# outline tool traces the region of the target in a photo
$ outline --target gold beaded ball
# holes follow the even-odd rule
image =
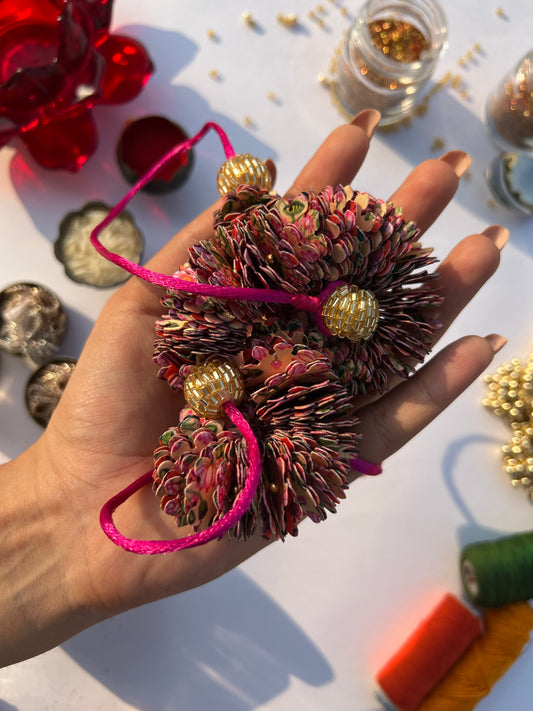
[[[272,178],[265,164],[257,158],[247,153],[234,156],[226,161],[220,168],[217,175],[217,188],[221,196],[233,191],[240,185],[246,184],[258,186],[270,190],[272,186]]]
[[[223,404],[229,401],[238,404],[244,398],[244,383],[239,371],[231,362],[220,358],[216,358],[196,368],[185,380],[183,388],[185,399],[200,417],[208,418],[217,416]]]
[[[336,288],[324,303],[321,316],[324,324],[332,335],[348,339],[354,342],[370,339],[377,327],[379,318],[379,307],[378,302],[372,292],[345,284]]]

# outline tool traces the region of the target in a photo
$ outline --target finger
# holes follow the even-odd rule
[[[395,452],[425,427],[463,392],[488,366],[496,353],[507,340],[495,334],[485,337],[467,336],[447,346],[413,376],[379,399],[359,410],[360,423],[358,430],[362,434],[361,457],[371,462],[379,463]]]
[[[412,171],[401,186],[393,194],[390,199],[395,205],[402,207],[406,220],[414,220],[423,233],[434,222],[455,194],[460,179],[470,164],[470,157],[462,151],[451,151],[438,160],[434,159],[423,162]]]
[[[434,316],[442,323],[442,327],[435,335],[434,343],[438,341],[459,314],[497,269],[500,262],[500,253],[507,241],[509,234],[507,229],[498,225],[492,225],[480,234],[475,234],[465,238],[455,247],[439,266],[437,271],[439,275],[431,285],[443,295],[443,301]]]
[[[509,230],[499,225],[493,225],[486,228],[482,234],[471,235],[462,240],[450,253],[438,268],[439,275],[431,284],[443,297],[442,305],[428,313],[426,317],[434,319],[443,325],[434,334],[430,342],[431,348],[439,341],[458,315],[478,292],[497,269],[500,261],[500,253],[509,238]],[[360,408],[380,398],[379,392],[359,397],[355,400]],[[404,380],[399,377],[392,377],[387,385],[389,391]],[[412,359],[407,362],[414,368],[419,361]]]
[[[369,109],[358,114],[350,124],[343,125],[334,130],[319,148],[302,170],[286,193],[286,197],[293,197],[303,191],[311,190],[317,192],[329,185],[335,186],[339,184],[346,185],[350,183],[362,164],[368,150],[370,140],[379,122],[380,116],[379,112]]]

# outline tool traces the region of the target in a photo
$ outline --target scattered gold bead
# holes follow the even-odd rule
[[[330,83],[330,81],[327,76],[323,73],[319,73],[317,76],[317,82],[321,85],[325,87],[329,87]]]
[[[501,18],[502,18],[506,17],[505,12],[502,7],[498,7],[496,10],[496,15]]]
[[[340,286],[328,297],[323,306],[321,315],[325,326],[332,335],[348,339],[355,342],[369,339],[376,330],[379,319],[379,305],[372,292],[345,284]]]
[[[183,388],[184,396],[187,402],[200,417],[209,418],[219,416],[222,406],[227,402],[240,403],[244,396],[244,383],[239,371],[232,363],[221,358],[216,358],[196,368],[186,377]]]
[[[257,185],[266,189],[270,190],[272,186],[272,178],[265,164],[257,158],[249,154],[240,154],[228,159],[220,168],[217,175],[217,187],[221,196],[234,191],[240,185],[246,184]]]
[[[248,128],[255,128],[255,123],[252,118],[248,115],[246,115],[243,119],[243,121],[244,125]]]
[[[218,40],[218,37],[216,33],[212,28],[208,29],[206,34],[209,39],[214,41]]]
[[[431,150],[434,151],[441,150],[444,146],[445,144],[442,138],[438,137],[436,137],[433,141],[430,147]]]
[[[221,77],[219,73],[216,69],[210,69],[208,73],[210,78],[214,80],[214,81],[218,81],[222,78]]]
[[[241,14],[241,18],[244,23],[248,26],[252,28],[256,28],[256,23],[250,11],[245,11]]]
[[[278,22],[285,27],[292,29],[298,25],[298,18],[295,13],[291,13],[286,15],[282,13],[278,13],[277,18]]]
[[[510,362],[499,367],[494,375],[485,377],[490,392],[483,402],[495,414],[506,419],[511,428],[513,435],[509,443],[502,447],[502,453],[504,461],[504,468],[511,478],[511,484],[515,487],[527,488],[529,498],[533,500],[533,461],[533,399],[530,390],[526,388],[533,373],[533,353],[530,353],[525,366],[516,358]]]
[[[348,11],[346,7],[341,7],[340,10],[340,14],[345,17],[348,16]]]
[[[267,94],[267,97],[270,101],[275,102],[277,101],[277,97],[275,93],[273,91],[269,91]]]

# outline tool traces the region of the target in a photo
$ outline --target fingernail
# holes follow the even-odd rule
[[[351,125],[357,126],[363,130],[369,139],[372,137],[381,119],[381,115],[379,111],[372,109],[366,109],[355,116],[355,118],[351,121]]]
[[[485,340],[487,340],[491,346],[494,353],[498,353],[506,344],[508,341],[508,339],[498,334],[490,334],[485,336]]]
[[[488,237],[495,245],[501,251],[506,244],[509,238],[509,230],[504,227],[500,225],[492,225],[483,230],[482,234]]]
[[[463,151],[457,150],[453,150],[443,155],[440,160],[451,166],[458,178],[461,178],[467,171],[471,164],[471,159],[469,155]]]

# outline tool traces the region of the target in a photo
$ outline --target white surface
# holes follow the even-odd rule
[[[303,524],[299,538],[275,545],[224,578],[201,589],[132,612],[88,630],[56,650],[0,672],[0,711],[96,710],[183,711],[284,711],[305,710],[374,711],[373,675],[446,591],[461,594],[457,557],[464,542],[531,529],[533,511],[522,493],[511,489],[502,470],[498,448],[509,438],[507,429],[480,406],[485,384],[479,381],[421,435],[386,463],[384,476],[356,482],[337,514],[321,525]],[[349,22],[334,4],[324,1],[326,27],[322,30],[307,17],[312,2],[281,3],[151,0],[116,0],[113,27],[144,41],[158,70],[138,99],[128,105],[95,110],[102,137],[99,151],[76,176],[44,172],[9,148],[0,150],[0,211],[2,215],[0,286],[27,279],[44,283],[60,295],[70,314],[70,327],[62,352],[76,356],[109,293],[71,283],[53,256],[52,246],[61,216],[94,198],[115,202],[128,190],[115,164],[113,151],[125,119],[158,112],[178,121],[192,134],[208,120],[222,124],[237,150],[275,159],[278,169],[278,191],[287,187],[303,162],[332,128],[342,121],[315,77],[328,69],[331,56]],[[531,45],[530,2],[506,0],[504,20],[496,15],[497,4],[483,0],[446,2],[451,44],[434,77],[438,79],[448,70],[461,75],[468,100],[449,87],[435,95],[428,115],[395,134],[377,135],[355,186],[386,198],[419,160],[440,155],[430,149],[436,136],[445,141],[444,151],[460,146],[473,156],[471,176],[426,238],[440,257],[462,236],[499,221],[513,231],[498,273],[453,326],[444,342],[467,333],[502,332],[510,341],[495,363],[526,355],[533,339],[529,320],[533,248],[532,221],[491,206],[483,174],[493,152],[480,121],[484,96]],[[199,144],[193,177],[179,192],[165,197],[138,196],[130,209],[147,238],[147,257],[216,197],[214,179],[223,154],[214,134]],[[0,377],[0,453],[5,460],[18,454],[40,434],[22,405],[24,386],[29,373],[23,363],[2,354]],[[530,684],[533,650],[530,646],[478,709],[482,711],[531,711]],[[303,30],[293,33],[276,23],[277,12],[299,12]],[[484,52],[464,69],[457,62],[478,41]],[[260,26],[256,33],[243,25],[239,17],[250,9]],[[219,42],[207,39],[207,28],[215,29]],[[210,68],[221,74],[219,83],[208,77]],[[244,116],[252,117],[255,128],[244,127]],[[266,98],[274,90],[278,104]],[[345,3],[352,13],[359,3]]]

